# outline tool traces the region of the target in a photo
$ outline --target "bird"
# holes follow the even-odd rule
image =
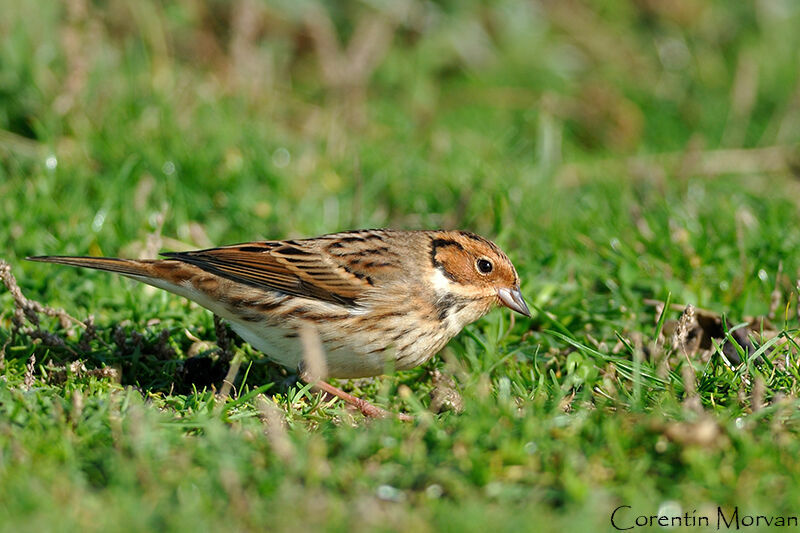
[[[234,332],[268,358],[285,367],[302,372],[305,354],[303,333],[312,328],[323,350],[324,376],[314,376],[319,388],[357,406],[366,416],[383,416],[386,412],[323,381],[328,378],[360,378],[384,374],[388,369],[407,370],[427,362],[466,326],[501,305],[525,316],[531,316],[520,289],[520,279],[509,257],[493,242],[469,231],[368,229],[332,233],[313,238],[258,241],[191,251],[162,253],[163,259],[136,260],[107,257],[35,256],[26,259],[113,272],[190,299],[227,321]]]

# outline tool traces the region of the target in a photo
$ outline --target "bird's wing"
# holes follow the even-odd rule
[[[189,252],[178,252],[161,254],[171,259],[194,265],[205,271],[233,281],[262,289],[278,291],[285,294],[314,299],[349,306],[357,306],[357,300],[375,284],[368,270],[352,264],[352,260],[330,253],[315,239],[308,240],[256,242]]]

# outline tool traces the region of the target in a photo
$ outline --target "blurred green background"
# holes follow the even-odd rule
[[[464,1],[118,0],[0,0],[0,255],[9,263],[27,297],[98,321],[99,338],[79,346],[80,333],[44,323],[67,342],[65,348],[13,332],[12,294],[0,291],[0,518],[0,530],[48,528],[63,515],[68,528],[176,529],[324,527],[362,530],[515,528],[608,528],[611,509],[624,502],[654,514],[665,501],[713,511],[718,504],[786,514],[799,500],[796,431],[798,293],[800,254],[800,4],[792,0]],[[198,341],[214,341],[212,318],[195,306],[107,275],[23,262],[25,255],[66,253],[152,258],[157,252],[262,239],[301,237],[364,227],[469,229],[496,240],[516,263],[527,299],[547,312],[509,326],[506,316],[495,311],[452,342],[447,356],[427,365],[454,374],[466,414],[443,414],[413,426],[387,421],[353,429],[339,408],[324,406],[295,384],[276,383],[269,396],[289,420],[288,450],[264,437],[257,398],[243,393],[285,376],[263,364],[235,383],[244,391],[221,399],[204,383],[179,383],[177,375]],[[728,370],[717,358],[673,359],[669,383],[631,381],[625,372],[640,372],[633,348],[659,342],[658,314],[646,299],[669,299],[726,314],[732,326],[750,316],[769,316],[784,336],[773,357],[786,365]],[[376,381],[346,385],[395,409],[424,410],[437,384],[424,368]],[[52,376],[77,358],[89,368],[121,368],[120,383],[77,371],[60,381]],[[676,438],[664,424],[710,422],[711,441]],[[702,414],[685,409],[687,375],[695,376]],[[464,501],[474,510],[452,518]],[[240,344],[249,362],[260,358]],[[174,357],[163,359],[167,340]]]
[[[0,75],[3,167],[2,241],[14,256],[40,251],[83,252],[95,246],[107,254],[152,231],[156,214],[165,213],[163,233],[193,245],[254,238],[311,235],[357,226],[466,227],[492,235],[507,233],[530,248],[532,257],[554,252],[547,234],[596,228],[594,220],[563,220],[601,212],[582,192],[595,179],[625,190],[630,180],[644,181],[656,193],[665,181],[705,174],[775,171],[771,159],[754,152],[755,167],[740,163],[733,154],[720,154],[706,165],[693,163],[693,155],[724,148],[755,148],[796,143],[799,136],[797,5],[792,1],[726,2],[379,2],[82,2],[9,2],[3,6]],[[18,214],[20,202],[42,218],[39,230],[23,224]],[[634,162],[630,157],[666,153],[673,157],[668,163]],[[612,204],[606,208],[608,218],[623,218],[628,210]],[[581,204],[589,205],[565,213],[553,203]]]

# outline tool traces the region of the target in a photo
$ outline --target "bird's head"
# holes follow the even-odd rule
[[[485,304],[485,311],[489,310],[493,304],[500,304],[526,316],[531,315],[521,293],[519,276],[507,255],[491,241],[472,233],[461,231],[443,231],[432,234],[430,248],[430,257],[434,270],[433,280],[437,292],[452,294],[454,298]]]

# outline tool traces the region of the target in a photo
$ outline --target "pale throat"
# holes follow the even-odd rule
[[[430,282],[437,296],[439,297],[453,292],[453,282],[444,275],[440,268],[435,268],[432,275],[430,277]]]
[[[444,320],[449,333],[452,337],[459,332],[465,325],[476,320],[485,314],[489,309],[479,304],[473,303],[472,305],[460,306],[452,312],[447,314]],[[463,295],[465,289],[457,283],[449,279],[440,269],[436,268],[429,278],[430,283],[435,293],[436,300],[440,300]]]

